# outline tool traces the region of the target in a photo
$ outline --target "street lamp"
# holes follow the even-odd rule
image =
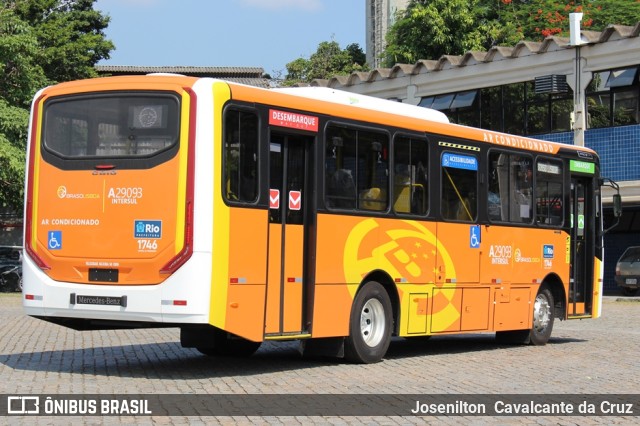
[[[574,46],[575,50],[575,61],[574,74],[575,72],[573,126],[574,134],[574,145],[584,146],[584,133],[586,126],[586,115],[582,83],[581,68],[581,54],[580,47],[583,43],[581,37],[580,23],[584,13],[569,13],[570,25],[570,46]]]

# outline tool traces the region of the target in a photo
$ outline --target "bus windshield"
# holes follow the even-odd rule
[[[66,97],[47,102],[45,108],[43,139],[45,149],[53,155],[67,159],[94,157],[142,157],[149,156],[168,149],[177,143],[179,132],[179,101],[175,96],[155,93],[146,95],[114,94],[99,96],[80,96]]]

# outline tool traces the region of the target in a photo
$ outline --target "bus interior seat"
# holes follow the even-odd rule
[[[327,200],[330,207],[345,208],[355,208],[356,189],[354,179],[351,170],[347,169],[338,169],[331,173],[330,173],[327,185]]]
[[[369,210],[381,211],[386,209],[387,199],[386,192],[380,188],[369,188],[361,191],[360,196],[360,207]]]

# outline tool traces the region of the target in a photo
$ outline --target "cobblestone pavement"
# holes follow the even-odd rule
[[[265,343],[253,357],[245,359],[203,357],[196,350],[180,348],[178,329],[127,330],[78,332],[28,317],[23,313],[19,294],[0,295],[0,394],[280,394],[537,394],[640,394],[640,303],[613,297],[605,298],[602,318],[594,320],[556,322],[550,343],[544,347],[498,345],[491,334],[433,338],[427,341],[394,340],[384,361],[373,365],[353,365],[331,360],[307,360],[300,357],[295,342]],[[638,417],[392,417],[287,416],[269,417],[153,417],[51,417],[11,417],[8,422],[35,425],[76,423],[89,424],[281,424],[285,425],[308,424],[522,424],[545,425],[634,424]]]

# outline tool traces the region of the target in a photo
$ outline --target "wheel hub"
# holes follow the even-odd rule
[[[384,309],[382,303],[376,299],[370,299],[363,306],[360,317],[360,329],[363,340],[369,347],[374,347],[381,342],[385,334],[385,322]]]
[[[548,325],[551,319],[551,308],[547,299],[547,298],[542,295],[537,295],[534,305],[534,309],[533,320],[535,329],[540,332],[544,330]]]

